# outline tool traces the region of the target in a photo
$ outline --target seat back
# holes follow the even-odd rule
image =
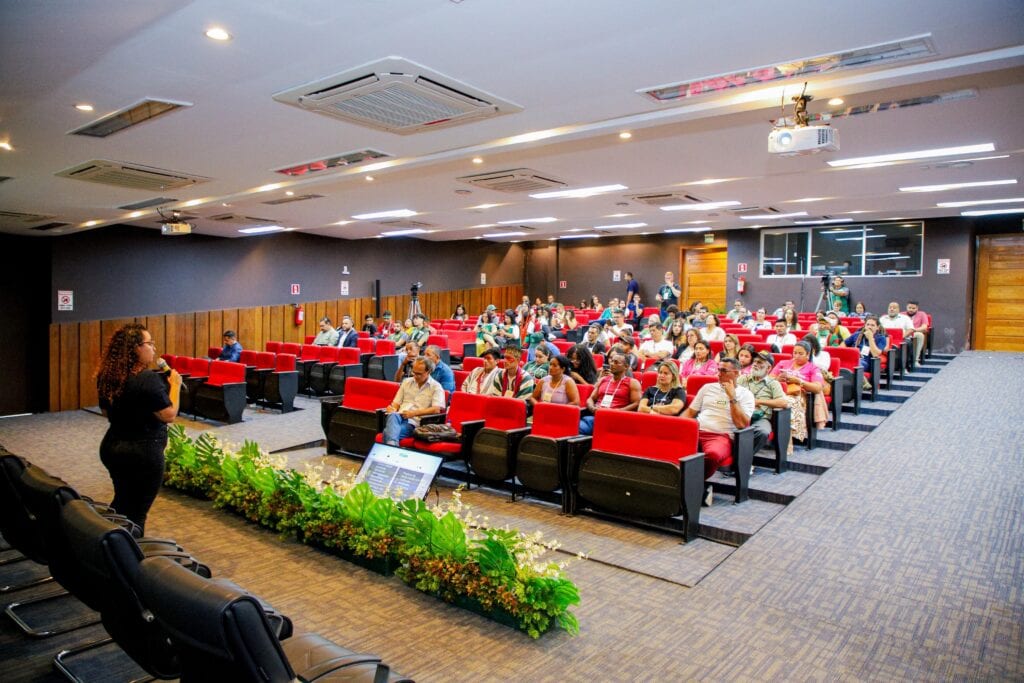
[[[256,357],[259,352],[254,351],[246,349],[241,352],[240,355],[239,362],[247,366],[256,366]]]
[[[468,371],[470,372],[478,367],[482,367],[484,363],[483,358],[477,357],[468,357],[463,359],[462,368],[464,371]]]
[[[485,419],[485,406],[489,397],[465,392],[454,392],[452,396],[451,404],[447,414],[447,421],[458,433],[462,433],[462,426],[463,422]]]
[[[600,410],[595,417],[592,450],[665,461],[677,464],[680,459],[697,452],[697,438],[698,428],[696,420],[653,414],[646,414],[616,410]]]
[[[550,403],[539,403],[534,406],[531,436],[554,438],[560,438],[576,436],[579,432],[580,409],[575,406]]]
[[[19,456],[5,452],[0,454],[0,531],[8,543],[23,554],[38,563],[45,564],[47,560],[45,537],[40,531],[38,521],[29,511],[22,498],[20,481],[26,469],[36,467]]]
[[[387,355],[391,355],[396,353],[395,344],[392,340],[381,339],[376,342],[374,354],[378,356]]]
[[[254,365],[259,369],[272,369],[275,367],[276,359],[275,358],[276,354],[271,352],[256,352],[253,365]]]
[[[686,380],[686,392],[688,396],[696,395],[700,388],[707,384],[715,383],[719,380],[717,376],[698,375],[691,375]]]
[[[325,363],[329,362],[331,363],[338,362],[340,348],[336,347],[321,347],[319,355],[319,363]],[[358,363],[358,350],[350,348],[346,350],[354,351],[356,354]]]
[[[484,428],[505,431],[526,427],[527,405],[524,400],[508,397],[490,396],[486,398],[483,417],[485,421]]]
[[[222,350],[222,348],[217,346],[208,346],[207,357],[211,359],[215,359],[219,357]]]
[[[855,370],[860,366],[861,354],[859,349],[843,346],[838,347],[829,347],[829,352],[833,360],[838,360],[841,369]]]
[[[448,342],[449,340],[447,335],[436,334],[428,335],[427,344],[430,345],[437,345],[440,349],[444,349],[448,348]]]
[[[276,372],[287,372],[296,370],[296,355],[289,353],[278,353],[275,358],[275,363],[274,368]]]
[[[304,344],[313,344],[313,343],[315,339],[315,335],[306,335],[304,338]]]
[[[283,342],[275,341],[267,341],[265,345],[265,351],[273,353],[278,353]]]
[[[175,355],[167,354],[161,354],[160,358],[161,358],[172,368],[174,368],[177,358]]]
[[[471,372],[464,370],[453,370],[454,377],[455,383],[455,391],[460,391],[465,381],[469,376]]]
[[[641,383],[641,389],[644,391],[657,383],[658,371],[644,371],[639,378]]]
[[[187,356],[176,356],[173,363],[170,363],[171,367],[182,374],[188,374],[190,369],[190,364],[191,358]]]
[[[569,341],[563,340],[556,340],[552,342],[555,347],[559,349],[560,353],[564,355],[575,344]]]
[[[211,362],[209,358],[192,358],[189,362],[189,374],[193,377],[199,377],[206,378],[209,374],[210,362]]]
[[[241,363],[226,361],[215,360],[211,362],[210,373],[207,383],[216,386],[232,383],[238,383],[245,382],[245,366]]]
[[[577,383],[577,388],[579,395],[580,406],[582,407],[586,406],[586,402],[594,391],[596,387],[593,385],[582,383]]]
[[[302,345],[295,343],[287,343],[281,343],[277,353],[281,353],[292,354],[297,358],[301,357],[301,353]]]
[[[280,644],[257,599],[228,582],[203,579],[166,558],[155,557],[144,560],[139,567],[139,593],[143,602],[170,636],[179,655],[183,680],[258,681],[281,683],[297,680]]]
[[[342,348],[336,348],[335,358],[338,364],[343,365],[350,365],[359,364],[361,360],[360,356],[361,350],[357,348],[347,347]],[[321,360],[328,360],[322,357]]]
[[[904,339],[904,333],[902,329],[896,328],[890,328],[884,330],[890,341],[890,346],[895,347],[901,344]]]
[[[316,361],[320,359],[321,348],[326,348],[309,344],[302,344],[299,358],[304,361],[312,360]]]
[[[346,380],[345,391],[342,402],[343,407],[359,410],[370,411],[386,408],[393,400],[400,385],[389,381],[357,377],[351,377]]]
[[[357,347],[360,353],[374,353],[376,340],[372,338],[368,338],[359,337],[357,340]]]

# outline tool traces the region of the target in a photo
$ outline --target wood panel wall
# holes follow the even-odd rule
[[[318,333],[318,319],[327,316],[338,325],[342,315],[350,315],[359,329],[366,314],[377,316],[376,303],[372,297],[301,303],[305,312],[304,325],[294,326],[294,306],[286,305],[167,314],[50,325],[49,406],[50,411],[69,410],[98,405],[95,376],[103,345],[118,328],[134,320],[147,326],[156,344],[158,354],[205,356],[210,346],[221,346],[223,330],[233,329],[244,348],[262,350],[268,340],[303,343],[305,337]],[[476,314],[492,303],[499,308],[515,308],[523,295],[523,285],[518,284],[437,292],[420,292],[419,305],[427,318],[449,318],[461,302],[471,314]],[[381,297],[380,311],[391,310],[396,319],[405,319],[410,311],[410,294]]]
[[[974,332],[973,348],[980,350],[1007,351],[1024,351],[1024,328],[1019,324],[1024,315],[1024,237],[1016,235],[980,237],[977,258],[974,314],[973,326]]]

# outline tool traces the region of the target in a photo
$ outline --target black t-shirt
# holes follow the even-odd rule
[[[118,438],[131,439],[162,438],[166,435],[167,425],[155,417],[154,413],[172,405],[166,380],[158,373],[147,370],[127,378],[123,392],[111,403],[101,397],[99,406],[106,411],[110,424],[110,433]]]
[[[656,386],[651,386],[643,393],[642,400],[646,399],[649,406],[670,404],[677,398],[685,404],[686,398],[686,394],[684,389],[680,387],[670,389],[666,392],[661,390]]]

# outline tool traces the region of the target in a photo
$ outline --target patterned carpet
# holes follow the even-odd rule
[[[1020,460],[1024,403],[995,397],[991,388],[1000,378],[1024,375],[1022,354],[963,353],[931,377],[912,379],[891,395],[906,400],[890,418],[860,420],[865,428],[833,433],[830,443],[793,459],[805,467],[787,480],[758,473],[766,488],[794,488],[789,505],[750,501],[773,510],[739,549],[704,539],[683,546],[673,537],[584,517],[566,518],[540,503],[505,504],[503,494],[479,490],[465,498],[495,519],[558,538],[567,549],[590,552],[595,561],[576,561],[568,569],[583,595],[578,638],[555,632],[537,641],[315,550],[276,537],[210,505],[167,490],[160,494],[150,518],[149,533],[175,538],[214,570],[259,594],[294,619],[297,630],[312,630],[355,650],[378,653],[397,670],[420,681],[519,680],[539,681],[700,680],[1021,680],[1024,676],[1024,469]],[[112,490],[96,451],[106,423],[92,413],[77,411],[0,420],[0,443],[62,476],[83,492],[103,500]],[[321,439],[318,408],[310,400],[302,411],[285,416],[247,412],[241,425],[189,424],[191,428],[214,428],[232,442],[252,437],[269,449],[297,447]],[[6,620],[0,620],[0,681],[56,680],[45,657],[60,646],[19,637]],[[754,516],[755,506],[719,504],[707,514]],[[289,451],[293,464],[322,457],[321,447]]]

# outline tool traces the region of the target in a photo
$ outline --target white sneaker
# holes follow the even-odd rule
[[[705,494],[702,502],[704,507],[711,507],[713,502],[713,487],[709,484],[706,488]]]

